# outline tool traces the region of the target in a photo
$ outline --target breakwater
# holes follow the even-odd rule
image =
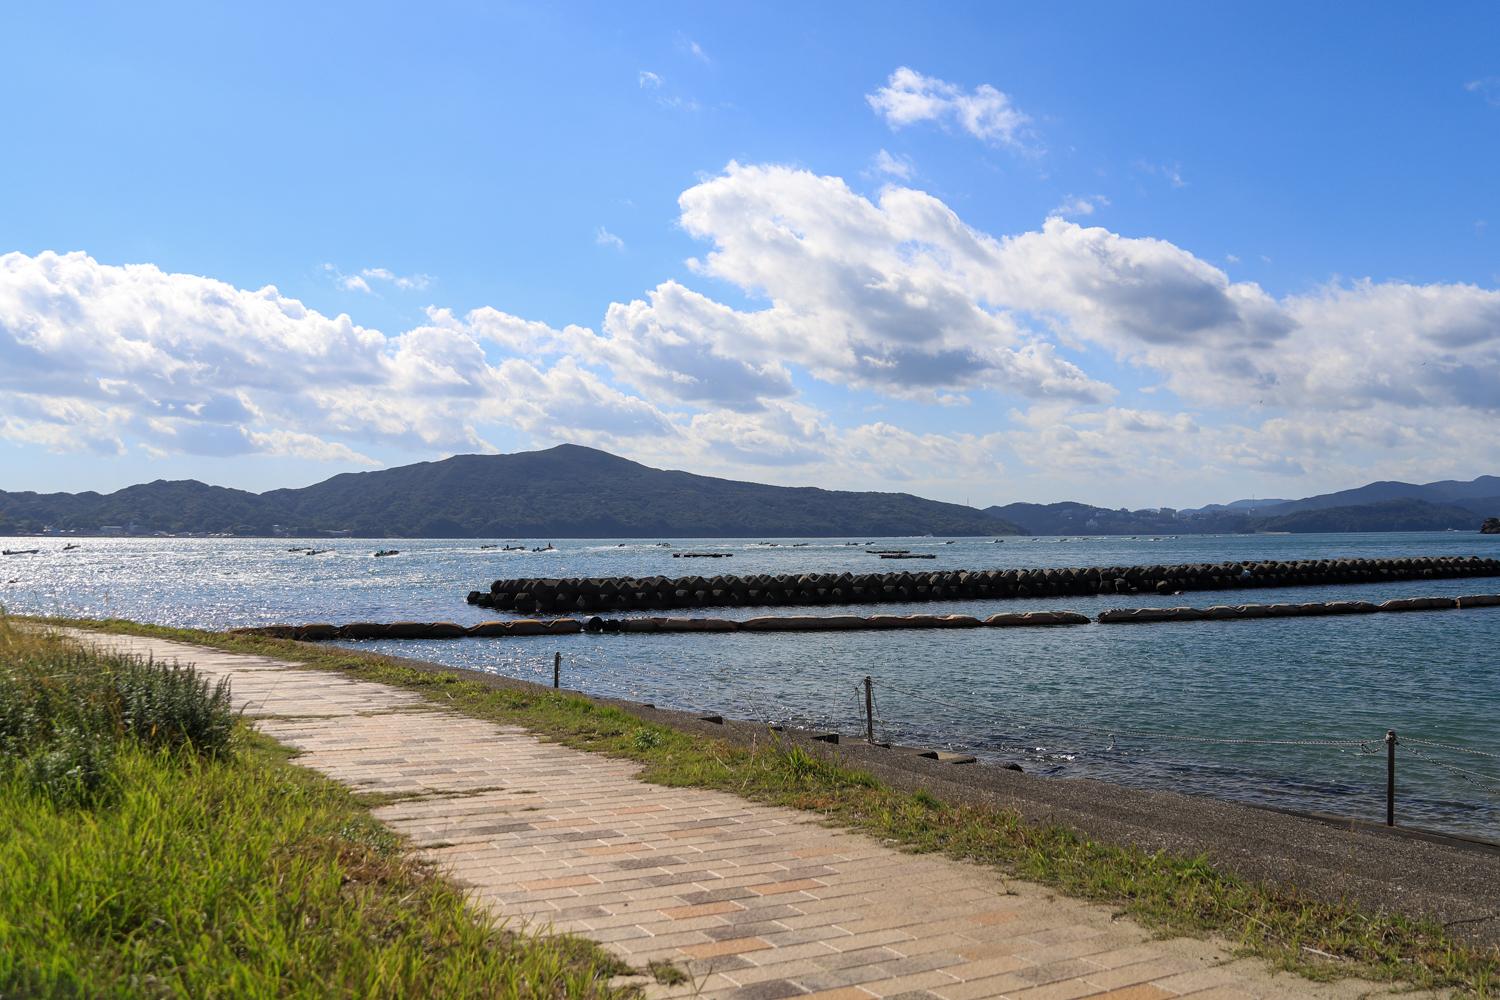
[[[615,619],[600,618],[518,619],[486,622],[466,627],[453,622],[423,622],[275,625],[230,630],[235,634],[249,634],[304,641],[489,638],[590,633],[645,633],[812,632],[899,629],[942,629],[995,627],[1045,627],[1090,624],[1089,616],[1069,610],[994,614],[983,619],[967,615],[900,615],[768,616],[741,620],[710,618],[651,617]],[[1500,594],[1455,597],[1398,598],[1379,603],[1350,601],[1174,608],[1117,608],[1100,612],[1094,620],[1101,624],[1211,621],[1387,613],[1500,607]]]
[[[992,615],[984,619],[966,615],[785,616],[733,620],[706,618],[653,617],[619,619],[563,618],[552,620],[521,619],[486,622],[466,627],[452,622],[418,622],[280,625],[233,629],[232,634],[260,635],[301,641],[483,638],[591,633],[695,633],[805,631],[843,631],[881,629],[941,629],[994,627],[1042,627],[1089,624],[1088,616],[1068,611],[1035,611]]]
[[[1413,580],[1500,576],[1500,558],[1445,556],[1377,559],[1331,559],[1122,566],[938,571],[926,572],[773,574],[666,577],[523,578],[495,580],[487,591],[471,591],[466,598],[470,605],[519,613],[673,609],[722,606],[839,605],[986,598],[994,599],[1151,593],[1166,595],[1189,591],[1392,582]]]

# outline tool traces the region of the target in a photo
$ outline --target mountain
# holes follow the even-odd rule
[[[1243,499],[1224,504],[1211,504],[1198,508],[1186,511],[1183,513],[1216,513],[1230,511],[1237,511],[1246,512],[1290,502],[1285,499],[1274,498],[1272,499]]]
[[[1016,503],[986,508],[986,512],[1015,523],[1034,535],[1200,534],[1210,533],[1403,531],[1424,530],[1476,530],[1485,518],[1500,515],[1500,477],[1482,476],[1469,482],[1447,481],[1422,485],[1397,482],[1379,482],[1355,489],[1296,500],[1244,500],[1192,509],[1110,509],[1072,502],[1045,504]]]
[[[1257,515],[1278,516],[1306,510],[1352,507],[1397,500],[1421,501],[1434,504],[1458,504],[1467,508],[1473,500],[1493,503],[1493,498],[1500,497],[1500,476],[1481,476],[1471,481],[1442,481],[1425,484],[1415,484],[1397,481],[1377,481],[1358,488],[1319,495],[1258,508]]]
[[[106,495],[90,492],[75,494],[0,493],[0,534],[16,530],[39,530],[45,524],[94,532],[104,526],[135,527],[141,532],[234,532],[250,534],[269,533],[276,517],[255,493],[207,485],[194,481],[159,481],[136,485]]]
[[[1015,524],[1032,534],[1047,535],[1110,535],[1235,533],[1253,531],[1253,520],[1248,512],[1228,510],[1224,507],[1204,512],[1177,511],[1170,508],[1136,510],[1103,508],[1075,502],[1062,502],[1051,504],[1016,503],[986,508],[985,512]]]
[[[468,455],[374,472],[342,474],[309,487],[256,494],[190,482],[154,482],[108,494],[0,493],[0,533],[54,527],[88,532],[113,524],[144,532],[220,532],[269,535],[277,526],[289,533],[344,531],[367,537],[624,537],[986,535],[1023,533],[1017,526],[968,507],[897,493],[874,493],[771,486],[655,469],[594,449],[566,444],[542,451],[504,455]]]
[[[1500,516],[1500,476],[1420,484],[1387,481],[1298,500],[1242,500],[1190,510],[1105,508],[1079,503],[1014,503],[980,510],[899,493],[854,492],[772,486],[655,469],[595,449],[565,444],[548,450],[507,455],[467,455],[372,472],[343,474],[305,488],[254,493],[188,481],[156,481],[105,494],[0,493],[0,534],[57,529],[93,532],[109,525],[140,533],[314,534],[336,532],[368,537],[728,537],[1048,534],[1053,535],[1137,535],[1330,531],[1477,530],[1485,518]]]
[[[1459,530],[1472,532],[1478,530],[1482,522],[1482,517],[1464,507],[1412,499],[1393,499],[1358,505],[1308,508],[1274,516],[1264,516],[1256,518],[1255,529],[1262,531],[1315,532],[1408,531]]]

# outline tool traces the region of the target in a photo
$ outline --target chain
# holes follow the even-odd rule
[[[1425,762],[1458,774],[1469,784],[1484,787],[1488,787],[1500,792],[1500,779],[1492,775],[1463,768],[1440,761],[1416,750],[1408,749],[1408,753]]]
[[[1428,741],[1407,736],[1402,734],[1398,740],[1403,744],[1415,744],[1428,747],[1441,749],[1494,759],[1500,759],[1500,754],[1489,752],[1467,747]]]
[[[1046,720],[1032,719],[1022,721],[1022,725],[1045,725],[1055,729],[1105,737],[1112,741],[1118,737],[1134,739],[1229,745],[1358,747],[1364,753],[1380,752],[1371,748],[1372,740],[1296,739],[1277,740],[1245,738],[1211,737],[1155,732],[1136,732],[1112,728],[1102,729],[1068,723],[1057,723]],[[918,700],[968,714],[976,714],[973,706],[961,706],[888,684],[892,689]],[[1006,717],[994,712],[981,713],[995,721],[1006,721]]]

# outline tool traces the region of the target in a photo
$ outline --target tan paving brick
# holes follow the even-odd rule
[[[744,910],[743,906],[733,901],[722,901],[720,902],[681,906],[661,909],[659,912],[674,920],[695,917],[721,914]]]
[[[824,887],[826,883],[813,879],[800,879],[796,880],[758,884],[753,884],[746,887],[758,895],[764,896],[783,893],[807,891]]]
[[[706,958],[724,955],[731,955],[760,950],[772,947],[768,942],[756,937],[738,938],[680,948],[683,954],[691,958]]]
[[[1169,991],[1148,983],[1111,990],[1098,996],[1098,1000],[1166,1000],[1175,995]]]
[[[1118,966],[1093,973],[1086,974],[1089,981],[1108,991],[1120,990],[1178,974],[1186,970],[1181,962],[1157,959]]]
[[[520,888],[528,891],[532,891],[567,888],[598,883],[599,880],[591,876],[584,875],[582,876],[572,876],[523,882],[519,884]]]

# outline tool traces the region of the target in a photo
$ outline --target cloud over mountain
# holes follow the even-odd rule
[[[1364,465],[1378,458],[1393,476],[1494,459],[1481,443],[1500,405],[1500,292],[1472,285],[1345,280],[1278,297],[1163,239],[1129,235],[1052,216],[1030,231],[994,235],[973,227],[935,195],[895,183],[863,195],[842,179],[788,166],[732,164],[681,193],[679,225],[704,248],[687,270],[561,329],[487,306],[460,314],[434,305],[420,324],[392,335],[317,311],[269,286],[255,291],[146,264],[108,265],[79,252],[0,255],[0,437],[62,450],[230,455],[279,454],[356,464],[383,447],[430,453],[489,449],[497,428],[545,443],[572,439],[644,458],[728,472],[745,466],[824,471],[863,485],[902,477],[942,483],[957,475],[999,483],[1003,470],[1070,477],[1113,472],[1191,477],[1233,467],[1280,475]],[[1004,137],[999,111],[962,111],[972,94],[915,74],[895,75],[877,107],[896,125],[942,116]],[[367,283],[413,281],[373,267],[360,273]],[[824,389],[847,394],[851,405],[836,410]],[[941,414],[970,414],[961,431]]]

